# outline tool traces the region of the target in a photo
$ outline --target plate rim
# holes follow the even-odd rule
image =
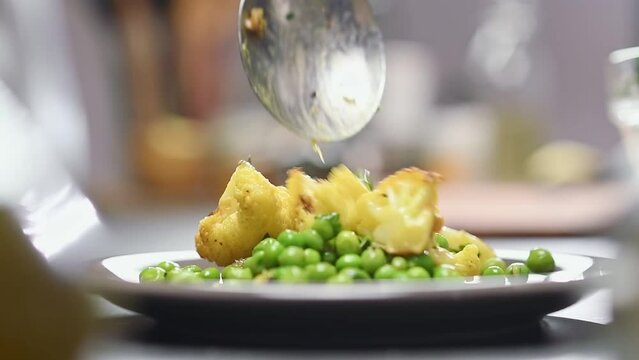
[[[580,277],[571,272],[572,278],[558,278],[552,281],[508,284],[493,281],[479,282],[442,281],[438,280],[403,283],[377,281],[370,283],[357,283],[346,286],[338,286],[327,284],[280,284],[276,283],[258,284],[251,282],[221,286],[181,286],[151,283],[147,284],[127,281],[117,276],[104,266],[104,262],[122,261],[135,256],[160,256],[168,254],[180,254],[184,257],[177,261],[202,261],[194,250],[182,250],[127,254],[106,257],[89,263],[88,270],[80,280],[82,286],[90,292],[107,297],[158,297],[176,300],[243,301],[312,302],[347,302],[352,301],[365,302],[394,301],[418,298],[432,300],[462,296],[471,296],[479,298],[510,295],[517,296],[533,293],[548,293],[572,291],[584,292],[588,290],[604,286],[606,277],[610,276],[612,259],[557,252],[552,252],[556,259],[570,258],[583,261],[582,266],[588,265]],[[518,259],[506,258],[517,261],[529,251],[495,248],[497,254],[507,255],[519,254]],[[549,274],[561,274],[564,270]],[[563,261],[558,261],[559,266]],[[596,268],[600,269],[598,274]]]

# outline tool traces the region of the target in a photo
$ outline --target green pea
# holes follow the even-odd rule
[[[502,259],[495,257],[485,260],[487,261],[483,264],[481,272],[483,273],[484,270],[491,266],[497,266],[505,270],[507,266],[506,266],[505,262]]]
[[[448,241],[446,237],[439,233],[435,233],[434,236],[435,243],[440,247],[441,247],[445,249],[449,249],[449,245]]]
[[[165,277],[167,281],[172,282],[174,278],[176,278],[183,270],[180,268],[175,268],[167,272]]]
[[[175,262],[171,261],[163,261],[158,264],[158,266],[167,272],[172,270],[176,268],[180,268],[180,265]]]
[[[548,250],[541,248],[535,248],[530,251],[526,264],[531,271],[539,273],[550,272],[554,271],[555,267],[555,263],[554,259],[552,255]]]
[[[264,266],[267,268],[271,268],[278,265],[278,259],[279,255],[283,252],[285,248],[282,244],[276,241],[268,245],[263,249],[264,253],[262,261]]]
[[[220,277],[220,272],[218,268],[214,267],[209,267],[204,269],[199,273],[200,277],[204,279],[211,280],[219,281]]]
[[[428,279],[431,277],[430,276],[429,272],[425,269],[421,267],[416,266],[414,267],[410,267],[406,272],[407,277],[410,279]]]
[[[328,240],[334,237],[336,233],[335,232],[333,228],[333,227],[329,221],[325,219],[320,218],[315,220],[312,226],[312,229],[316,231],[324,240]]]
[[[277,269],[275,273],[275,277],[278,281],[288,283],[301,283],[307,281],[307,276],[305,271],[301,267],[297,266],[284,266]]]
[[[359,244],[361,251],[365,250],[365,249],[369,248],[372,243],[372,241],[370,237],[365,235],[359,237]]]
[[[354,281],[349,275],[340,273],[338,274],[333,276],[327,279],[327,283],[332,284],[350,284],[354,282]]]
[[[320,253],[316,250],[309,248],[305,249],[304,250],[304,263],[305,265],[316,264],[320,262],[321,261],[321,257]]]
[[[194,273],[198,273],[202,271],[202,270],[199,266],[195,265],[187,265],[182,268],[182,270],[187,271],[193,272]]]
[[[361,267],[371,275],[375,273],[377,269],[381,267],[386,264],[386,257],[384,252],[382,249],[370,247],[362,252],[361,257]]]
[[[299,233],[299,237],[303,239],[304,247],[313,249],[319,251],[323,250],[324,246],[324,240],[320,234],[316,230],[312,229],[308,229]]]
[[[336,247],[337,253],[341,256],[347,254],[358,254],[362,251],[359,245],[359,239],[356,234],[352,231],[344,230],[339,233],[336,238]]]
[[[204,280],[200,275],[200,273],[193,272],[186,270],[181,270],[175,269],[167,273],[167,281],[172,283],[187,284],[193,284],[203,282]]]
[[[422,255],[417,255],[413,256],[408,259],[409,266],[413,267],[417,266],[423,268],[429,272],[430,273],[432,273],[435,267],[435,265],[434,261],[430,255],[424,254],[420,254]]]
[[[505,275],[505,270],[500,267],[496,265],[491,265],[493,266],[488,266],[482,273],[483,276],[492,276]]]
[[[254,254],[259,251],[263,251],[270,245],[277,242],[277,240],[271,237],[268,237],[259,242],[253,249],[252,253]]]
[[[329,239],[326,243],[325,249],[330,250],[328,251],[336,252],[336,238],[331,238],[333,239]]]
[[[318,281],[324,281],[333,276],[337,273],[336,268],[331,264],[324,262],[308,265],[305,268],[307,276],[309,280]]]
[[[361,267],[361,259],[359,255],[353,254],[347,254],[342,256],[337,260],[336,265],[337,270],[341,270],[348,267],[359,268]]]
[[[248,268],[239,267],[234,265],[229,265],[224,268],[222,272],[222,278],[225,280],[251,280],[253,277],[252,271]]]
[[[304,249],[300,247],[294,246],[290,246],[285,248],[278,257],[278,262],[280,266],[300,266],[300,267],[305,265],[305,258]]]
[[[259,283],[265,283],[273,279],[274,275],[273,269],[268,269],[270,270],[265,270],[258,274],[255,274],[254,278],[254,282]]]
[[[372,278],[365,271],[359,268],[349,267],[345,268],[344,268],[338,273],[347,275],[350,277],[355,280],[369,280]]]
[[[518,275],[527,276],[530,272],[530,270],[524,263],[518,262],[509,265],[506,269],[506,274],[511,275]]]
[[[378,280],[384,280],[393,279],[398,271],[396,268],[389,264],[385,264],[376,270],[374,274],[374,278]]]
[[[337,258],[337,256],[334,252],[330,251],[324,251],[322,255],[322,260],[325,262],[333,264],[336,262]]]
[[[335,234],[339,233],[342,229],[339,213],[335,212],[331,213],[325,214],[319,216],[318,218],[326,220],[330,223],[333,229],[334,233]]]
[[[443,264],[443,265],[435,267],[433,275],[434,278],[444,278],[461,277],[461,275],[456,269],[453,265],[445,264]]]
[[[141,271],[139,275],[139,282],[164,282],[165,278],[167,272],[161,267],[157,266],[158,267],[148,267]]]
[[[263,261],[264,255],[264,251],[260,250],[252,255],[252,256],[245,259],[244,263],[244,267],[249,268],[253,274],[257,274],[261,273],[264,269]]]
[[[398,272],[397,270],[392,279],[399,282],[404,282],[413,280],[415,279],[410,278],[407,272],[399,270]]]
[[[394,256],[391,261],[391,265],[397,269],[398,270],[404,270],[408,269],[408,262],[405,258],[398,256]]]
[[[277,241],[286,247],[291,246],[304,247],[304,239],[300,234],[293,230],[287,229],[280,233],[278,237],[277,236]]]

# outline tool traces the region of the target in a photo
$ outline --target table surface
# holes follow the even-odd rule
[[[610,293],[603,289],[567,309],[546,317],[539,326],[520,331],[508,340],[488,337],[478,341],[443,347],[433,346],[392,347],[354,348],[312,348],[246,347],[215,342],[207,339],[199,339],[179,332],[167,333],[150,319],[121,310],[97,300],[103,312],[99,331],[85,344],[80,359],[171,359],[175,358],[194,359],[226,358],[233,359],[271,358],[275,359],[318,358],[344,359],[355,358],[420,358],[427,356],[442,358],[503,359],[561,359],[570,358],[593,359],[614,359],[615,355],[608,338],[610,330]]]
[[[422,358],[426,356],[441,358],[506,359],[562,359],[566,358],[597,359],[615,358],[614,349],[609,340],[612,318],[612,298],[610,289],[601,289],[572,306],[548,316],[537,326],[522,330],[507,341],[497,338],[450,346],[405,347],[341,348],[263,348],[232,346],[195,338],[173,329],[169,335],[165,329],[160,329],[152,320],[117,307],[100,298],[93,298],[97,311],[98,329],[85,344],[80,354],[80,359],[168,359],[172,358],[195,359],[225,358],[234,359],[267,358],[279,359],[298,358],[328,358],[335,359],[358,358]],[[97,225],[67,248],[49,259],[53,267],[62,273],[76,269],[86,260],[126,253],[189,249],[193,247],[192,237],[193,227],[201,213],[201,208],[187,213],[146,215],[141,218],[112,219]],[[605,237],[575,237],[571,238],[497,238],[487,239],[490,244],[497,248],[526,250],[537,245],[554,251],[615,259],[618,249],[617,243]]]

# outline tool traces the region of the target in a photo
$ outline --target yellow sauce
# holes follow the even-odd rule
[[[313,152],[317,154],[320,160],[324,165],[325,163],[325,161],[320,147],[318,143],[315,139],[313,139],[311,140],[311,144],[313,151]]]

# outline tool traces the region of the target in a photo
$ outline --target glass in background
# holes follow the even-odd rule
[[[622,140],[626,150],[627,157],[635,171],[635,176],[639,169],[639,47],[616,50],[610,56],[610,66],[608,70],[609,90],[609,110],[612,122],[616,125],[622,136]]]
[[[632,280],[632,274],[639,272],[639,214],[639,193],[636,188],[639,178],[639,47],[618,50],[611,53],[609,58],[608,77],[609,110],[611,120],[620,131],[628,160],[634,171],[632,182],[633,191],[630,195],[634,199],[635,207],[618,227],[615,234],[623,243],[620,253],[615,274],[614,291],[615,309],[615,328],[614,337],[619,346],[621,359],[634,359],[639,349],[636,340],[639,335],[639,284]]]

